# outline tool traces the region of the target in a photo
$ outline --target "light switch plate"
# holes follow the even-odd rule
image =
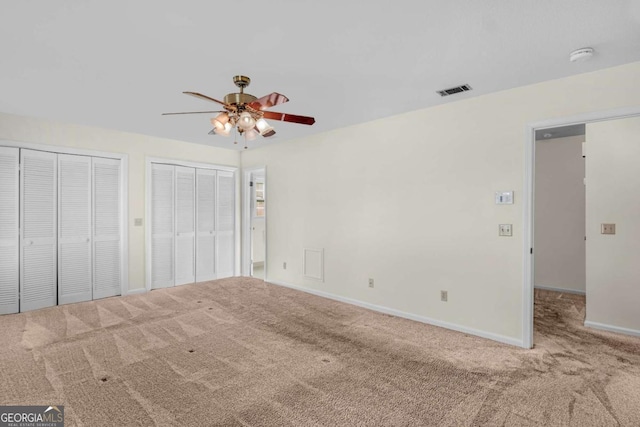
[[[497,191],[495,194],[495,203],[498,204],[513,204],[514,202],[514,192],[512,191]]]
[[[605,223],[607,224],[603,223],[601,225],[601,234],[615,235],[616,233],[616,226],[615,224]]]
[[[508,237],[512,236],[512,224],[499,224],[499,236],[508,236]]]
[[[142,226],[143,224],[143,219],[141,218],[135,218],[134,221],[134,226]]]

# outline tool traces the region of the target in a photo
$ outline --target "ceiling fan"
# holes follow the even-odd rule
[[[214,127],[208,134],[228,136],[235,127],[240,135],[244,135],[245,140],[253,140],[259,135],[266,137],[270,137],[276,134],[274,129],[265,119],[275,120],[308,125],[315,124],[315,119],[310,117],[270,111],[264,111],[273,106],[285,103],[290,100],[285,96],[276,92],[258,98],[243,91],[250,83],[250,78],[242,75],[233,76],[234,84],[239,88],[241,92],[227,94],[224,98],[224,102],[196,92],[187,91],[183,93],[222,105],[225,110],[169,113],[163,113],[163,115],[202,114],[221,113],[210,120]]]

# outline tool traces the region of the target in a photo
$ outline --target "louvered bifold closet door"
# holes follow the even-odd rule
[[[173,286],[175,282],[174,273],[174,178],[174,166],[158,164],[152,164],[151,215],[151,288],[161,288]]]
[[[84,301],[92,300],[92,258],[91,235],[91,157],[71,155],[58,154],[58,304],[63,304]]]
[[[195,168],[175,166],[176,182],[176,224],[175,228],[176,232],[175,243],[175,284],[180,285],[195,282]]]
[[[17,313],[19,309],[19,149],[13,148],[0,147],[0,314]]]
[[[21,190],[21,217],[22,239],[20,270],[20,311],[27,311],[57,305],[57,160],[57,154],[22,149],[21,154],[21,167],[22,171]]]
[[[104,298],[121,294],[122,277],[123,273],[121,269],[123,244],[121,227],[122,222],[121,167],[121,161],[117,159],[110,159],[93,157],[92,162],[93,200],[93,299]]]
[[[197,207],[196,218],[196,281],[199,282],[216,279],[215,256],[215,207],[216,185],[216,170],[196,169],[196,176]]]
[[[233,172],[221,171],[217,171],[217,192],[216,239],[217,243],[216,252],[216,258],[217,278],[229,277],[234,275],[235,251],[235,177]]]

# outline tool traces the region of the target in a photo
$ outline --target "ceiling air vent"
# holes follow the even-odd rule
[[[466,84],[459,86],[437,91],[437,93],[441,95],[443,97],[460,93],[468,91],[472,89],[468,84]]]

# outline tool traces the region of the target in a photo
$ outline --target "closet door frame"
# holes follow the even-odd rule
[[[151,216],[152,165],[159,164],[188,167],[199,169],[205,169],[221,171],[233,172],[235,181],[235,214],[234,237],[235,244],[234,263],[234,276],[240,276],[240,248],[241,244],[240,235],[240,199],[239,195],[240,189],[240,185],[239,169],[235,167],[205,163],[187,161],[167,158],[155,157],[146,157],[145,164],[145,216],[147,219],[145,227],[145,287],[147,291],[151,291],[151,252],[149,249],[151,246],[151,224],[149,220]]]
[[[20,261],[22,250],[22,237],[20,233],[21,226],[20,209],[20,150],[13,147],[0,147],[0,156],[13,157],[14,161],[12,171],[6,174],[11,175],[14,180],[10,190],[13,196],[13,208],[11,213],[6,209],[4,219],[14,223],[15,229],[11,230],[12,237],[8,237],[8,233],[0,235],[0,254],[7,248],[9,253],[13,253],[13,264],[8,269],[5,265],[2,272],[0,270],[0,288],[4,288],[0,294],[4,294],[4,298],[0,303],[0,315],[5,314],[18,313],[20,303],[19,292],[21,271],[20,270]],[[0,256],[0,262],[11,256],[6,254]],[[3,182],[6,187],[11,178]],[[0,222],[0,226],[4,225]]]
[[[120,175],[121,213],[121,241],[120,245],[121,257],[121,295],[125,295],[129,294],[129,286],[128,273],[129,269],[128,226],[127,222],[128,214],[128,154],[74,148],[44,144],[22,142],[0,139],[0,147],[9,147],[61,154],[77,155],[106,158],[120,160],[121,164]],[[131,293],[140,293],[139,289]]]

